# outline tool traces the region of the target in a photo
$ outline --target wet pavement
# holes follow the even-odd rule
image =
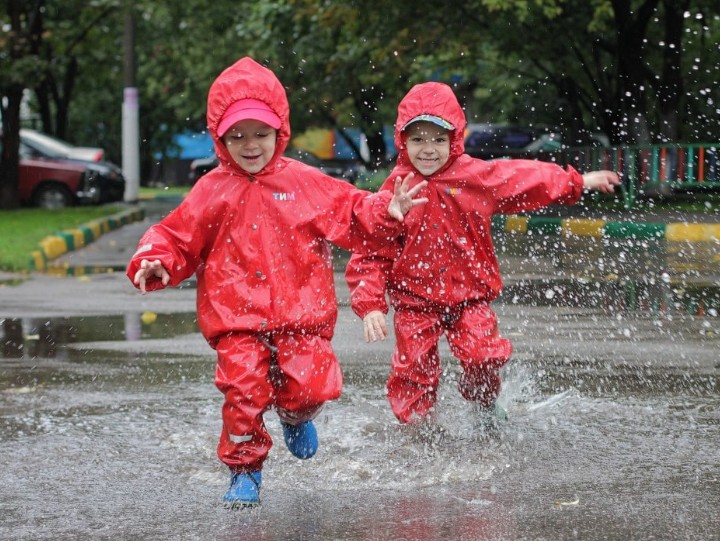
[[[219,505],[229,477],[215,455],[222,399],[213,384],[214,355],[196,331],[193,280],[179,288],[141,296],[119,271],[60,277],[36,274],[0,285],[0,332],[4,343],[0,365],[0,539],[172,539],[365,540],[720,539],[720,475],[720,324],[717,300],[718,281],[706,257],[668,256],[667,246],[609,246],[572,246],[542,239],[504,239],[499,245],[507,287],[496,307],[502,332],[515,342],[515,356],[506,370],[501,400],[510,418],[495,430],[488,429],[454,386],[460,372],[444,341],[440,343],[445,369],[438,405],[438,431],[420,436],[402,429],[393,418],[382,392],[393,341],[363,344],[361,324],[347,306],[348,292],[339,274],[337,284],[341,306],[334,344],[346,375],[343,398],[328,405],[317,420],[322,448],[311,461],[295,460],[284,447],[276,415],[265,416],[276,443],[264,470],[261,508],[231,513]],[[126,226],[63,258],[71,266],[123,267],[149,222]]]

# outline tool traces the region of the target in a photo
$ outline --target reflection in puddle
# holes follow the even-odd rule
[[[499,254],[521,259],[514,264],[530,274],[539,271],[541,275],[507,284],[500,300],[508,303],[539,306],[562,306],[600,308],[611,313],[626,311],[644,311],[656,313],[674,312],[697,316],[717,316],[720,309],[720,275],[717,270],[720,259],[720,244],[713,242],[698,242],[691,245],[683,242],[669,242],[664,239],[597,239],[582,237],[515,235],[502,235],[496,240]]]
[[[56,318],[6,318],[1,320],[0,337],[3,357],[10,358],[58,357],[63,350],[59,346],[71,343],[105,341],[129,341],[170,337],[198,332],[196,316],[195,312],[168,314],[157,314],[153,312],[138,312],[121,315]]]
[[[21,357],[23,352],[24,343],[21,320],[16,319],[5,319],[2,323],[2,328],[3,336],[2,340],[3,348],[3,356],[10,358]]]
[[[619,279],[601,281],[584,278],[565,278],[530,281],[522,281],[507,285],[499,298],[499,302],[523,305],[539,306],[599,308],[608,313],[635,311],[658,313],[678,313],[702,317],[707,316],[716,317],[720,311],[720,286],[713,284],[675,284],[666,282],[661,279],[652,281],[625,279]]]
[[[64,264],[48,265],[44,273],[51,276],[72,276],[76,277],[94,274],[98,274],[118,272],[124,273],[127,267],[118,265],[116,266],[72,266],[66,263]]]
[[[0,288],[5,287],[12,287],[17,286],[21,284],[27,280],[24,278],[11,278],[13,279],[0,280]]]
[[[560,279],[522,280],[515,283],[507,284],[497,302],[525,306],[572,307],[598,309],[607,314],[630,312],[673,314],[716,318],[720,310],[720,286],[707,283],[675,284],[660,280],[653,281],[621,279],[558,278]],[[0,318],[0,343],[3,358],[65,358],[67,353],[61,346],[65,344],[107,341],[131,341],[151,339],[164,339],[198,332],[196,312],[167,314],[148,312],[138,312],[121,315],[54,318]]]

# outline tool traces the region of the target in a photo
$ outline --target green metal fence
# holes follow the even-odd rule
[[[677,191],[704,188],[720,188],[720,166],[719,162],[720,142],[711,144],[689,144],[630,146],[607,148],[584,147],[567,149],[554,155],[552,160],[564,165],[571,165],[582,172],[599,169],[608,169],[617,171],[622,174],[622,191],[625,207],[632,207],[639,194],[660,194],[667,195]]]

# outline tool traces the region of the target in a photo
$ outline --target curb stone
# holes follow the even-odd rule
[[[47,236],[38,243],[38,249],[32,251],[29,264],[30,271],[42,271],[47,270],[50,261],[68,252],[85,246],[96,240],[104,234],[130,223],[143,220],[146,212],[140,208],[130,208],[110,216],[90,221],[75,228],[64,230]]]
[[[662,239],[673,242],[720,242],[720,224],[712,223],[660,222],[611,221],[602,219],[509,215],[495,215],[492,220],[492,231],[497,232],[561,236],[586,236],[598,238],[629,239]]]

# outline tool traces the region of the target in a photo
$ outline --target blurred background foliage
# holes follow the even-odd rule
[[[104,147],[110,160],[121,162],[121,114],[124,79],[124,23],[129,12],[135,20],[136,85],[139,89],[142,168],[146,172],[178,132],[204,130],[207,89],[216,76],[238,58],[249,55],[273,69],[288,89],[295,135],[309,127],[355,127],[366,133],[372,161],[379,164],[386,156],[383,126],[393,125],[398,101],[414,83],[438,79],[454,86],[471,122],[513,123],[559,127],[568,141],[581,141],[583,132],[605,132],[614,144],[665,142],[704,142],[720,140],[720,97],[716,82],[720,77],[720,8],[715,0],[467,0],[460,3],[399,2],[395,0],[186,0],[177,3],[164,0],[7,0],[0,14],[0,87],[4,122],[13,115],[18,89],[25,94],[32,126],[75,143]]]

